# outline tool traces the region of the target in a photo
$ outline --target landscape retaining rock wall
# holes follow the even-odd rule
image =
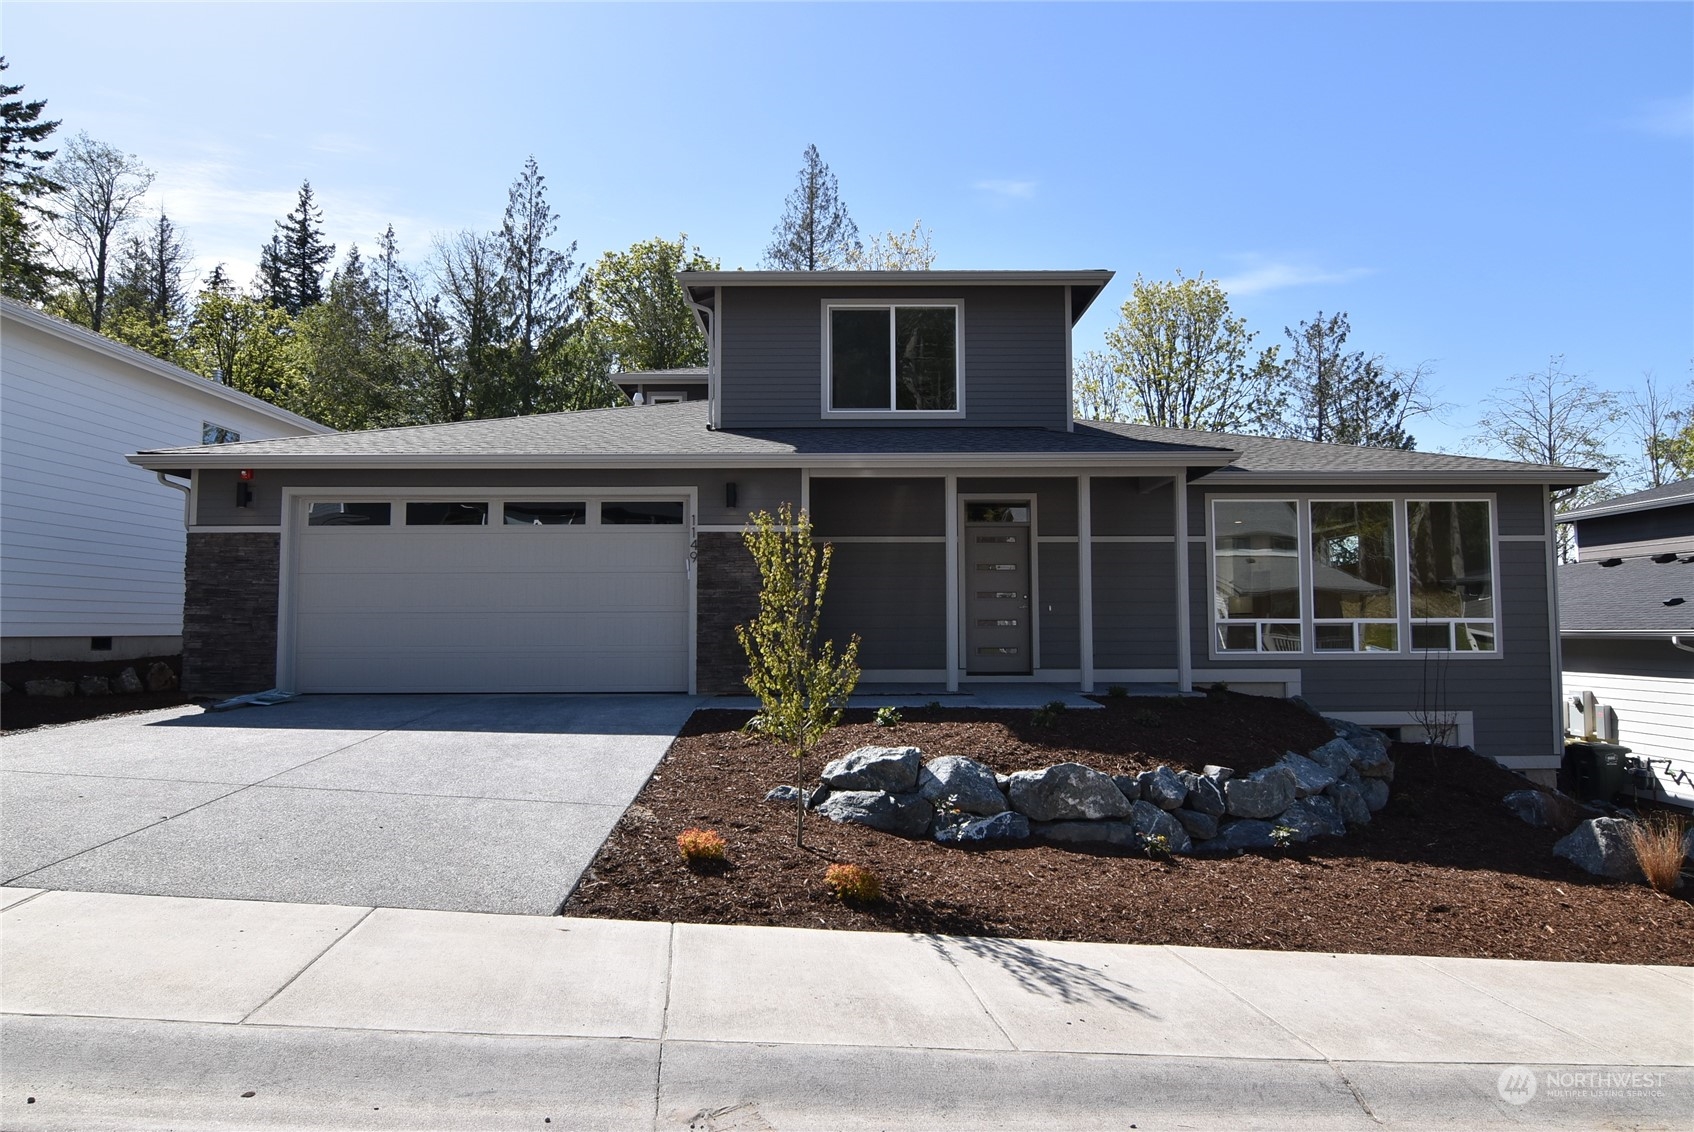
[[[858,824],[908,837],[931,837],[942,843],[1029,839],[1142,848],[1153,855],[1224,852],[1276,848],[1345,833],[1349,825],[1363,825],[1388,802],[1394,771],[1386,735],[1350,722],[1327,718],[1337,737],[1305,755],[1289,752],[1273,765],[1238,778],[1229,767],[1207,766],[1201,774],[1161,766],[1134,776],[1109,775],[1076,762],[1002,776],[977,760],[947,755],[924,762],[917,747],[863,747],[826,765],[806,805],[834,821]],[[794,804],[794,787],[779,787],[767,797]]]

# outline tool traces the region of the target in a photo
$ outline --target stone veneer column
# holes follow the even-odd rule
[[[192,693],[245,693],[275,687],[280,557],[280,534],[273,532],[251,533],[189,533],[186,541],[182,690]]]
[[[758,613],[759,576],[756,564],[739,533],[701,532],[697,537],[697,623],[696,668],[697,690],[702,694],[748,694],[743,680],[747,672],[746,658],[735,635],[735,626],[747,622]]]

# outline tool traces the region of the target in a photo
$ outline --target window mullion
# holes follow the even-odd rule
[[[1314,544],[1311,532],[1311,507],[1309,498],[1301,498],[1297,501],[1296,550],[1298,566],[1298,584],[1297,599],[1300,603],[1301,654],[1315,653],[1315,598],[1312,592],[1314,584],[1314,573],[1311,560]]]
[[[1396,651],[1409,655],[1413,652],[1411,633],[1411,608],[1413,597],[1411,571],[1412,551],[1409,520],[1409,504],[1406,498],[1394,500],[1394,518],[1396,529],[1396,571],[1400,584],[1397,607],[1400,639]]]
[[[898,307],[891,303],[888,308],[889,336],[889,373],[888,410],[892,412],[897,410],[898,403],[897,392],[897,313]]]

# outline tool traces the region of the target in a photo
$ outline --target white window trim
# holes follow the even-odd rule
[[[826,299],[821,301],[821,416],[825,419],[859,420],[960,419],[966,416],[965,392],[964,305],[962,299]],[[886,409],[832,409],[832,309],[883,309],[891,311],[902,307],[929,308],[951,308],[955,313],[955,410],[904,410],[893,407],[897,395],[892,368],[890,378],[890,407]],[[892,362],[894,319],[890,318],[890,349]]]
[[[1253,494],[1237,493],[1206,494],[1205,503],[1206,534],[1199,537],[1206,547],[1207,575],[1207,628],[1208,656],[1211,661],[1235,662],[1255,660],[1284,661],[1417,661],[1439,652],[1446,660],[1503,660],[1505,631],[1500,583],[1500,544],[1497,497],[1491,493],[1412,492],[1388,494],[1365,492],[1341,493],[1269,492]],[[1316,650],[1311,589],[1310,505],[1314,502],[1361,502],[1384,501],[1393,503],[1396,562],[1398,646],[1394,651],[1344,651]],[[1302,649],[1285,651],[1223,650],[1218,641],[1215,504],[1221,502],[1294,502],[1296,506],[1296,531]],[[1424,623],[1480,621],[1484,618],[1413,619],[1408,502],[1485,502],[1488,506],[1492,616],[1495,648],[1491,651],[1421,650],[1412,647],[1411,628],[1414,620]],[[1237,622],[1273,621],[1291,623],[1290,618],[1260,618]]]

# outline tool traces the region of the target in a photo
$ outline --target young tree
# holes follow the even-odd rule
[[[155,176],[134,157],[80,133],[73,137],[52,166],[52,178],[60,187],[54,198],[60,267],[71,287],[67,312],[96,331],[103,329],[110,292],[111,276],[124,231],[134,219]]]
[[[1658,382],[1652,373],[1644,373],[1641,389],[1624,394],[1620,401],[1620,416],[1632,449],[1631,458],[1639,465],[1632,478],[1643,488],[1655,488],[1678,480],[1688,474],[1686,467],[1679,467],[1678,434],[1686,430],[1685,425],[1694,424],[1694,405],[1689,396],[1694,390],[1694,384],[1681,393]]]
[[[815,145],[808,145],[796,187],[786,199],[783,216],[773,230],[773,240],[766,250],[763,265],[771,269],[815,271],[844,268],[859,243],[857,228],[840,199],[837,180],[823,161]]]
[[[43,202],[60,188],[47,174],[46,168],[56,151],[43,146],[60,122],[40,119],[46,101],[18,99],[24,85],[0,82],[0,294],[36,304],[45,300],[58,279],[39,228],[46,214]],[[0,73],[9,68],[4,57],[0,56]]]
[[[1427,367],[1422,365],[1411,371],[1388,370],[1381,357],[1344,349],[1351,328],[1345,311],[1326,319],[1320,310],[1313,320],[1300,322],[1298,331],[1284,327],[1292,348],[1284,367],[1293,404],[1290,417],[1284,424],[1284,434],[1294,439],[1406,450],[1415,447],[1415,439],[1405,428],[1411,418],[1429,410],[1421,391],[1427,380]]]
[[[706,364],[708,347],[675,274],[681,270],[715,270],[719,265],[688,246],[686,233],[673,242],[659,237],[636,243],[624,252],[607,252],[587,272],[582,286],[589,323],[607,342],[617,365],[624,370],[658,370]]]
[[[760,574],[759,612],[748,624],[736,626],[737,638],[748,657],[750,670],[745,682],[762,706],[751,726],[787,747],[796,762],[796,845],[802,847],[805,806],[805,758],[818,742],[839,721],[860,676],[856,660],[860,642],[856,634],[838,656],[832,641],[818,641],[822,609],[832,557],[832,547],[815,545],[809,515],[803,510],[796,515],[785,502],[774,517],[764,510],[752,514],[742,536]]]
[[[854,270],[878,270],[899,271],[930,270],[936,257],[931,244],[932,231],[923,226],[920,218],[908,231],[903,232],[891,230],[885,233],[875,234],[862,246],[856,245],[847,251],[845,267]]]
[[[1227,296],[1217,281],[1200,276],[1190,280],[1179,274],[1176,282],[1148,281],[1137,275],[1131,298],[1123,305],[1119,325],[1107,331],[1108,360],[1132,420],[1167,427],[1222,431],[1263,431],[1279,420],[1287,397],[1274,345],[1250,357],[1254,334],[1231,312]]]
[[[510,350],[507,360],[507,382],[511,411],[520,415],[536,412],[545,397],[546,382],[544,348],[560,343],[575,312],[571,296],[575,242],[561,253],[546,246],[558,227],[545,197],[545,179],[532,155],[510,188],[500,234],[508,320],[504,333]]]
[[[258,286],[263,299],[287,312],[290,317],[298,316],[303,310],[322,301],[324,275],[335,254],[335,246],[323,241],[322,215],[308,180],[302,182],[295,210],[275,224],[276,231],[268,245],[261,249]]]

